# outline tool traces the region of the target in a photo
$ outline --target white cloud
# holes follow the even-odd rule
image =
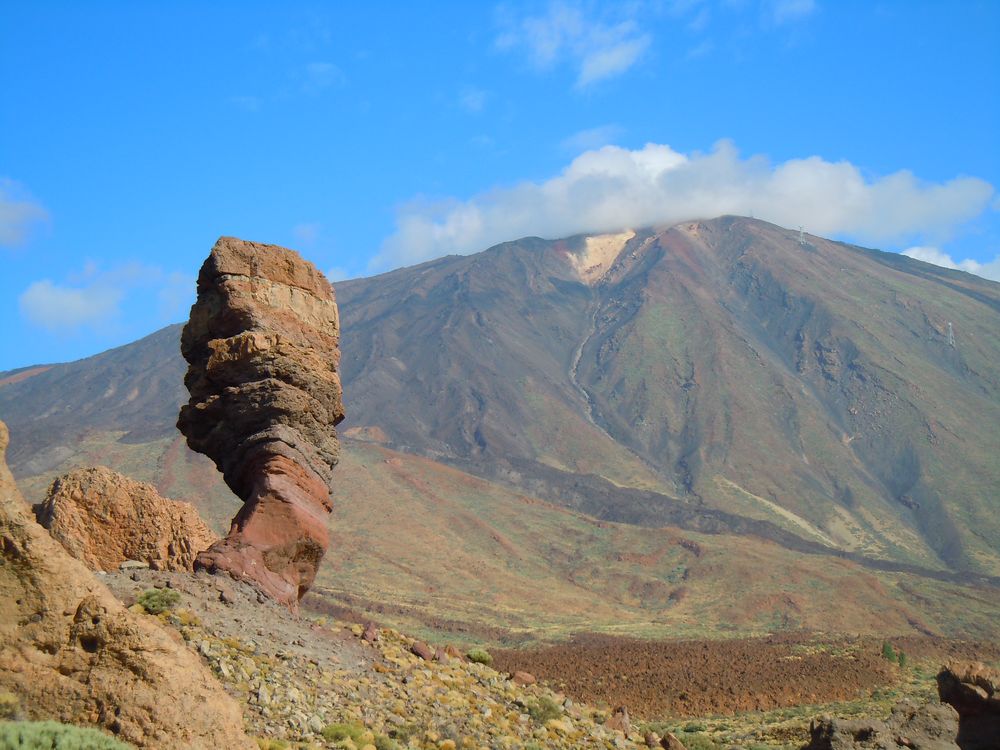
[[[459,103],[461,107],[469,113],[478,114],[484,110],[488,97],[487,91],[473,87],[468,87],[463,89],[459,97]]]
[[[815,0],[765,0],[764,9],[767,18],[772,24],[779,25],[800,20],[814,13],[817,8]]]
[[[7,178],[0,177],[0,246],[15,247],[24,243],[34,225],[48,218],[48,213],[41,205],[34,201],[18,183]]]
[[[158,313],[161,320],[176,320],[178,316],[187,317],[188,308],[193,304],[196,287],[196,277],[190,274],[178,272],[162,274],[159,289],[156,294],[159,305]]]
[[[20,312],[30,323],[57,334],[70,335],[84,328],[96,330],[120,325],[122,316],[122,308],[130,299],[139,306],[148,308],[150,300],[156,300],[156,316],[158,323],[176,319],[194,301],[195,279],[189,274],[169,272],[137,262],[127,263],[102,272],[95,263],[88,262],[80,273],[69,274],[63,282],[55,282],[47,278],[31,283],[19,297]]]
[[[448,254],[476,252],[496,243],[529,235],[555,237],[669,223],[728,214],[752,215],[787,227],[803,226],[813,234],[846,236],[859,241],[881,243],[947,236],[955,227],[981,213],[993,199],[994,187],[979,178],[959,177],[944,183],[923,183],[904,170],[878,179],[866,179],[857,167],[847,162],[829,162],[817,156],[772,164],[764,157],[741,158],[733,144],[723,140],[709,153],[682,154],[665,145],[651,144],[633,151],[611,145],[579,155],[558,175],[542,182],[527,182],[482,193],[467,200],[430,201],[421,198],[402,206],[397,216],[397,229],[385,242],[371,266],[374,271]]]
[[[347,80],[341,69],[333,63],[325,62],[313,62],[305,65],[302,91],[313,96],[333,86],[342,84]]]
[[[94,285],[77,288],[57,285],[47,278],[33,283],[19,297],[20,311],[29,321],[50,331],[68,333],[83,327],[91,327],[101,325],[117,315],[125,292],[108,285]]]
[[[572,64],[577,70],[576,87],[584,88],[600,81],[620,75],[632,67],[649,47],[652,37],[640,31],[637,23],[631,17],[611,23],[588,17],[579,6],[560,2],[554,2],[549,5],[547,13],[537,16],[516,17],[508,15],[501,20],[504,30],[496,40],[497,47],[503,50],[525,52],[538,69],[549,69],[564,61]]]
[[[938,248],[930,246],[915,246],[902,251],[902,255],[945,268],[965,271],[991,280],[1000,282],[1000,254],[992,262],[983,263],[970,259],[966,259],[955,262],[951,256]]]
[[[614,123],[579,131],[562,140],[559,146],[564,150],[575,153],[599,148],[610,143],[620,136],[622,132],[622,128]]]

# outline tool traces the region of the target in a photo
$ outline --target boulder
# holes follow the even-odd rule
[[[7,427],[0,421],[0,603],[0,693],[14,694],[25,717],[34,720],[49,719],[81,725],[95,725],[140,748],[252,748],[257,746],[244,734],[240,709],[193,653],[172,638],[152,617],[130,613],[80,561],[70,556],[33,518],[4,461],[8,437]]]
[[[939,697],[941,701],[953,707],[958,713],[958,745],[964,750],[997,750],[1000,746],[1000,671],[990,668],[979,662],[951,662],[940,671],[937,677]]]
[[[950,706],[936,703],[917,705],[904,701],[895,706],[889,718],[885,722],[873,719],[857,720],[837,719],[825,716],[813,721],[810,727],[811,741],[803,750],[951,750],[956,750],[956,736],[958,732],[958,716]]]
[[[155,570],[191,570],[196,556],[220,538],[207,527],[191,504],[162,498],[152,485],[135,481],[104,467],[75,470],[55,480],[38,512],[38,520],[71,555],[85,563],[90,569],[107,571],[141,567],[140,562]]]
[[[622,732],[627,736],[631,731],[631,725],[629,713],[625,706],[620,706],[615,708],[611,715],[604,724],[604,727],[609,730],[617,730]]]
[[[321,273],[292,250],[223,237],[216,244],[199,272],[197,299],[182,334],[181,351],[189,366],[185,380],[191,399],[181,410],[177,424],[191,448],[212,458],[228,485],[244,502],[226,537],[198,556],[196,567],[250,581],[271,597],[294,608],[311,585],[329,541],[326,523],[331,508],[332,470],[338,461],[339,447],[335,426],[344,418],[339,371],[339,316],[332,286]]]

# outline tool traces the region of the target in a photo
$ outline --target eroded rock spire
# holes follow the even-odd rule
[[[328,542],[327,517],[332,507],[330,494],[332,471],[338,460],[339,445],[335,427],[344,417],[339,372],[339,316],[332,286],[313,265],[289,249],[223,237],[216,243],[199,274],[197,299],[182,335],[181,352],[190,365],[185,380],[192,398],[181,410],[177,424],[192,449],[208,455],[222,472],[226,483],[244,502],[227,536],[199,555],[194,566],[252,581],[272,597],[293,607],[312,583]]]

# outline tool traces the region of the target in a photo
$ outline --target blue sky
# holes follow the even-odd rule
[[[728,213],[742,213],[1000,278],[1000,2],[858,2],[823,0],[688,0],[637,2],[386,3],[6,2],[0,8],[0,326],[0,370],[88,356],[186,318],[199,266],[218,236],[226,234],[293,247],[335,277],[368,275],[452,252],[473,252],[527,234],[553,237]]]

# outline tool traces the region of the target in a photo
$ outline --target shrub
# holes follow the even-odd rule
[[[718,750],[719,746],[709,735],[701,733],[685,734],[682,742],[687,750]]]
[[[0,747],[11,750],[132,750],[132,746],[123,743],[93,729],[82,728],[50,721],[42,722],[0,722]]]
[[[358,724],[348,724],[338,723],[326,726],[321,733],[325,740],[332,742],[345,739],[350,739],[357,742],[365,731],[364,727]]]
[[[882,646],[882,656],[886,659],[891,662],[895,662],[897,657],[892,645],[888,642],[884,642]]]
[[[898,665],[902,668],[906,667],[907,662],[907,658],[904,652],[900,650],[897,653],[897,659]]]
[[[470,650],[466,655],[469,661],[482,664],[488,666],[492,665],[492,656],[485,649],[476,647]]]
[[[157,615],[169,610],[178,604],[180,600],[180,595],[176,590],[164,588],[165,589],[152,589],[148,590],[138,597],[137,602],[147,613]]]
[[[556,719],[560,717],[562,713],[561,707],[552,699],[547,696],[543,696],[529,703],[526,708],[529,715],[539,724],[543,724],[552,719]]]
[[[376,750],[401,750],[401,747],[398,742],[384,735],[376,735],[374,745],[375,743]]]
[[[8,692],[0,692],[0,720],[14,720],[22,718],[19,699],[15,694]]]

